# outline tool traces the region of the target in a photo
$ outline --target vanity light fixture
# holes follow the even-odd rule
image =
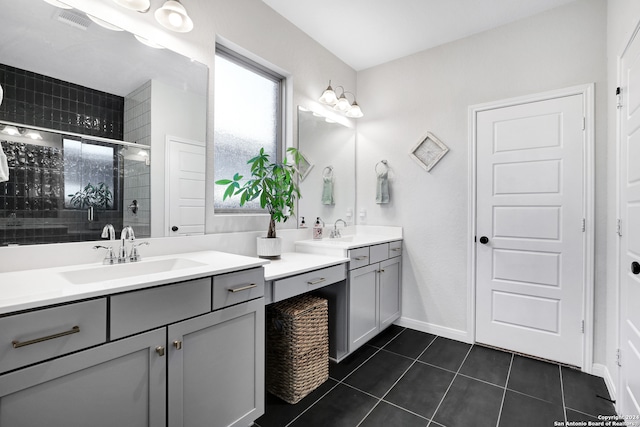
[[[150,0],[112,0],[117,4],[122,7],[142,13],[148,12],[150,8]]]
[[[22,135],[23,136],[29,138],[33,140],[41,140],[43,139],[41,135],[38,131],[31,129],[26,129]]]
[[[178,0],[167,0],[162,7],[156,10],[154,14],[155,18],[161,25],[170,30],[177,32],[188,32],[192,30],[194,25],[185,8]]]
[[[343,92],[338,97],[331,86],[331,81],[329,81],[329,86],[324,91],[319,99],[320,102],[326,105],[333,107],[333,109],[342,113],[351,118],[358,118],[363,117],[363,113],[359,105],[357,104],[355,96],[352,92],[347,91],[346,92],[342,86],[337,86],[336,89],[340,88]],[[354,98],[353,104],[347,99],[346,94],[351,94]]]

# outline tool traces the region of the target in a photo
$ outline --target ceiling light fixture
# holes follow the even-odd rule
[[[117,4],[122,7],[142,13],[148,12],[150,8],[150,0],[112,0]]]
[[[185,8],[178,0],[167,0],[163,5],[163,6],[155,11],[154,15],[156,19],[161,25],[170,30],[177,32],[188,32],[192,30],[194,25]]]
[[[331,81],[329,81],[329,86],[324,91],[319,99],[320,102],[326,105],[333,107],[333,109],[342,113],[351,118],[360,118],[364,115],[359,105],[357,104],[355,94],[346,90],[341,86],[337,86],[336,89],[340,88],[342,92],[338,97],[331,86]],[[353,103],[349,102],[345,94],[351,94],[354,99]]]
[[[20,132],[16,126],[10,125],[5,125],[1,132],[5,134],[13,136],[17,136],[20,135]]]
[[[23,132],[22,136],[29,138],[33,140],[41,140],[43,139],[41,135],[38,131],[31,129],[25,129],[24,134]]]

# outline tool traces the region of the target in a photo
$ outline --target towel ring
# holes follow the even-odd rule
[[[331,178],[333,175],[333,166],[328,166],[323,169],[323,173],[322,174],[323,178]]]
[[[389,168],[387,160],[382,160],[376,164],[375,167],[375,171],[379,176],[380,172],[378,170],[378,166],[382,165],[385,169],[383,172],[388,172]]]

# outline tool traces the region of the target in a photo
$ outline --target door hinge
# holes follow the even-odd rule
[[[620,367],[622,366],[621,361],[621,351],[622,350],[618,349],[616,351],[616,364]]]
[[[586,220],[584,217],[582,220],[582,231],[585,232],[586,230]]]
[[[581,322],[581,332],[584,333],[585,331],[585,322],[583,319]]]
[[[586,117],[583,117],[582,122],[582,130],[584,131],[586,128]]]
[[[616,90],[616,106],[618,109],[622,108],[622,92],[620,87],[617,87]]]
[[[621,219],[617,219],[616,227],[616,231],[617,235],[621,237],[622,235],[622,221]]]

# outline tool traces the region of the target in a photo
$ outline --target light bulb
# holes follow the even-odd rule
[[[181,15],[177,13],[173,12],[169,14],[168,19],[171,24],[176,27],[178,27],[183,24],[183,19]]]
[[[345,98],[344,93],[338,100],[335,106],[334,105],[334,109],[338,111],[343,112],[347,111],[350,107],[350,104],[346,97]]]

